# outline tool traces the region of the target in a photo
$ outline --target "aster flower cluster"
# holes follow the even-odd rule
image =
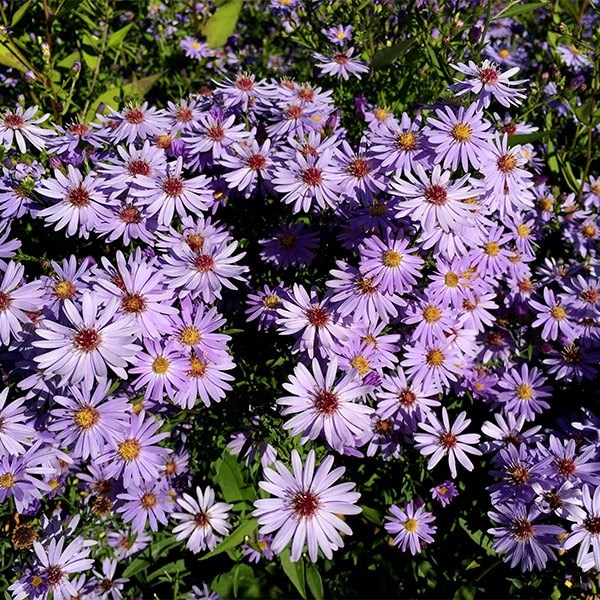
[[[115,576],[118,563],[144,550],[161,530],[195,554],[214,550],[230,533],[239,514],[256,517],[257,527],[243,541],[248,562],[270,561],[289,550],[289,561],[329,559],[348,542],[362,492],[343,478],[353,460],[396,463],[404,453],[427,472],[427,486],[394,501],[380,524],[394,546],[415,556],[436,542],[436,514],[459,496],[460,478],[489,459],[493,549],[514,568],[542,570],[564,549],[582,571],[600,570],[600,514],[598,420],[590,411],[551,430],[537,423],[556,411],[564,390],[585,388],[598,372],[600,285],[597,251],[598,176],[589,173],[580,197],[556,194],[537,176],[541,161],[532,145],[515,143],[512,134],[536,128],[517,119],[528,81],[515,78],[521,66],[492,58],[453,65],[458,79],[450,88],[459,102],[440,101],[415,114],[397,114],[364,101],[365,127],[356,143],[340,123],[331,93],[314,84],[260,79],[243,71],[163,108],[139,102],[98,115],[95,122],[58,127],[36,107],[7,109],[0,116],[0,142],[7,154],[0,182],[0,335],[5,380],[0,395],[0,500],[27,519],[13,545],[27,552],[15,566],[14,598],[99,595],[108,585],[117,599],[126,580]],[[207,420],[215,418],[230,436],[229,449],[255,478],[256,497],[229,495],[199,481],[197,435]],[[249,358],[236,355],[233,320],[243,322],[257,352],[272,343],[285,350],[284,379],[268,390],[240,378]],[[365,76],[369,68],[354,56],[352,28],[342,24],[323,31],[334,52],[315,56],[320,73],[344,78]],[[12,229],[22,231],[24,222],[79,250],[57,256],[50,247],[42,275],[26,272]],[[43,515],[48,502],[67,493],[77,481],[81,489],[77,510],[93,525],[107,531],[99,551],[83,536],[80,518],[60,508],[51,520]],[[564,261],[541,253],[549,233],[562,232],[571,252]],[[191,37],[181,45],[190,58],[228,60]],[[225,404],[249,390],[237,424],[221,424]],[[270,10],[293,24],[298,3],[270,3]],[[260,396],[268,396],[269,411],[259,415]],[[417,494],[430,492],[431,508]],[[516,111],[501,117],[494,110]]]

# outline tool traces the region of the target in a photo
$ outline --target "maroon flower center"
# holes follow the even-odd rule
[[[213,141],[218,142],[222,141],[225,137],[225,132],[223,128],[219,125],[215,125],[208,128],[206,132],[207,137]]]
[[[410,389],[405,389],[398,393],[398,400],[400,404],[404,407],[408,408],[413,406],[416,404],[417,398],[416,394]]]
[[[513,535],[516,539],[521,541],[525,541],[529,539],[534,536],[534,530],[532,525],[530,521],[524,518],[515,518],[512,523],[511,530]]]
[[[320,328],[325,326],[329,321],[329,315],[328,311],[321,307],[313,307],[306,311],[306,316],[310,324],[315,327]]]
[[[192,110],[187,107],[180,107],[176,112],[176,120],[181,123],[187,123],[193,120],[193,114]]]
[[[207,514],[201,511],[201,512],[196,513],[194,517],[194,521],[198,527],[205,527],[210,524],[209,523],[209,518]]]
[[[89,133],[90,129],[85,124],[79,123],[73,123],[68,129],[69,133],[73,135],[81,137]]]
[[[128,167],[128,171],[132,176],[141,175],[145,176],[149,176],[151,172],[150,164],[146,161],[141,159],[136,159],[129,162]]]
[[[87,327],[78,331],[74,338],[73,342],[76,348],[83,352],[90,352],[96,349],[101,344],[101,338],[98,332],[93,327]]]
[[[390,434],[393,430],[393,424],[391,419],[384,419],[378,418],[373,429],[376,434],[382,436],[386,436]]]
[[[53,565],[49,565],[45,571],[47,576],[47,580],[50,587],[54,587],[58,585],[62,580],[64,575],[62,571],[59,566]]]
[[[439,435],[439,444],[446,450],[450,450],[455,447],[456,447],[457,443],[457,437],[450,432],[445,432]]]
[[[424,194],[426,201],[434,205],[444,205],[447,201],[447,191],[443,186],[436,184],[430,186],[426,189]]]
[[[347,172],[351,175],[356,178],[361,178],[365,177],[369,174],[371,170],[368,161],[362,158],[354,158],[347,168]]]
[[[162,183],[163,190],[167,195],[172,197],[176,197],[181,195],[184,189],[183,181],[178,177],[169,177]]]
[[[583,523],[584,528],[588,531],[594,535],[600,535],[600,517],[590,517],[585,519]]]
[[[136,125],[141,124],[144,120],[144,113],[141,109],[137,108],[131,108],[125,112],[125,119],[128,123]]]
[[[600,298],[600,292],[594,289],[588,289],[581,292],[579,297],[583,301],[587,303],[592,304],[597,303]]]
[[[240,76],[236,82],[236,86],[239,90],[244,91],[249,91],[253,89],[254,85],[254,81],[250,77],[244,76]]]
[[[497,82],[499,78],[498,71],[493,68],[490,67],[479,70],[479,77],[480,81],[484,84],[492,84]]]
[[[4,312],[5,311],[9,308],[12,301],[10,295],[2,291],[0,291],[0,312]]]
[[[554,461],[555,466],[557,467],[558,473],[562,476],[566,478],[570,478],[574,475],[576,470],[576,466],[573,460],[566,458],[559,458]]]
[[[509,474],[510,478],[514,484],[524,484],[528,482],[530,478],[530,473],[528,468],[523,465],[517,465]]]
[[[318,496],[314,492],[310,491],[306,492],[302,491],[295,493],[291,501],[290,506],[296,515],[301,518],[309,518],[314,516],[317,512],[320,504]]]
[[[517,165],[517,161],[515,157],[509,154],[504,154],[497,159],[497,165],[499,169],[502,173],[508,173],[514,170]]]
[[[333,57],[333,61],[341,65],[344,65],[348,63],[350,59],[347,55],[348,54],[343,53],[339,52],[341,53],[336,53]]]
[[[294,104],[286,108],[284,114],[287,119],[299,119],[304,113],[303,108],[299,105]]]
[[[75,188],[71,188],[68,192],[66,199],[70,204],[78,208],[80,208],[89,205],[91,201],[89,192],[81,185]]]
[[[253,154],[246,159],[246,166],[250,169],[256,171],[263,169],[266,165],[266,159],[263,155],[259,154]]]
[[[501,346],[504,342],[504,337],[501,333],[497,332],[493,332],[488,335],[487,342],[487,344],[491,346],[497,347]]]
[[[305,170],[304,170],[301,177],[303,182],[310,186],[316,186],[321,184],[323,180],[322,177],[322,171],[315,167],[309,167]]]
[[[304,86],[299,90],[298,95],[298,97],[302,100],[308,102],[310,102],[314,100],[315,93],[313,89],[309,86]]]
[[[198,254],[194,260],[194,265],[198,271],[203,272],[207,272],[212,270],[215,264],[215,262],[212,256],[204,254]]]
[[[197,233],[191,233],[186,236],[186,242],[192,251],[199,252],[203,247],[205,239],[201,234]]]
[[[562,357],[567,364],[580,364],[583,359],[583,353],[580,347],[572,345],[564,349],[562,353]]]
[[[296,247],[297,243],[297,236],[292,233],[288,232],[281,235],[278,240],[281,247],[285,249],[291,249]]]
[[[503,132],[509,135],[513,135],[516,133],[517,129],[516,125],[514,123],[510,123],[506,125],[502,128]]]
[[[327,390],[319,390],[314,398],[314,406],[317,411],[318,412],[324,415],[330,415],[336,411],[339,405],[339,400],[337,395]]]
[[[146,302],[143,296],[139,294],[126,294],[122,301],[122,308],[125,312],[138,314],[146,310]]]
[[[12,113],[8,113],[4,118],[4,123],[6,127],[13,129],[18,129],[22,128],[25,124],[24,119],[19,115]]]
[[[562,500],[556,493],[550,492],[546,492],[543,496],[545,501],[549,504],[550,508],[554,510],[561,508],[564,504]]]
[[[119,212],[119,216],[121,221],[127,224],[135,224],[140,223],[142,219],[140,211],[133,205],[129,204],[121,208]]]

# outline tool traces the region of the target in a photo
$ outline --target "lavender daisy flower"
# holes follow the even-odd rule
[[[551,397],[552,387],[542,385],[547,381],[536,367],[529,369],[528,364],[523,364],[519,373],[515,367],[507,371],[499,381],[497,385],[502,391],[498,394],[497,400],[504,403],[504,412],[512,412],[516,416],[523,415],[526,420],[535,420],[536,413],[540,413],[551,406],[543,398]]]
[[[243,553],[250,563],[254,563],[258,564],[261,560],[263,558],[270,562],[273,559],[274,553],[271,547],[273,536],[269,535],[260,535],[255,532],[251,538],[245,538],[248,540],[242,546]]]
[[[451,67],[468,76],[464,80],[452,85],[450,89],[460,96],[468,92],[472,92],[478,95],[478,102],[483,108],[487,108],[493,98],[506,107],[519,105],[526,96],[522,93],[524,88],[514,87],[528,80],[511,80],[510,78],[519,71],[519,67],[514,67],[504,72],[500,72],[492,62],[486,59],[479,67],[473,61],[469,61],[468,65],[463,63],[450,64]]]
[[[258,241],[262,248],[259,256],[266,262],[272,262],[279,268],[285,268],[292,266],[308,265],[315,257],[314,250],[319,247],[318,234],[306,228],[302,222],[280,225],[273,233],[269,239],[263,239]]]
[[[432,469],[446,455],[448,459],[452,478],[457,477],[456,460],[469,471],[473,470],[474,466],[467,454],[482,455],[481,451],[471,446],[479,443],[480,438],[479,434],[464,434],[460,433],[470,424],[471,420],[466,418],[466,412],[461,412],[451,426],[446,408],[442,407],[442,423],[434,413],[428,413],[427,418],[428,422],[420,422],[418,427],[427,433],[417,433],[414,437],[416,443],[415,447],[425,456],[430,456],[427,469]]]
[[[9,388],[5,388],[0,394],[0,447],[9,454],[14,455],[24,454],[25,450],[25,446],[30,446],[33,442],[35,430],[29,422],[30,420],[25,414],[26,407],[24,406],[25,398],[21,398],[6,405]]]
[[[401,364],[406,370],[407,376],[412,383],[416,385],[422,384],[426,381],[430,382],[441,390],[450,387],[450,382],[455,381],[462,372],[463,368],[457,351],[448,340],[439,340],[432,344],[426,344],[418,340],[414,346],[405,349],[405,357]]]
[[[432,231],[437,225],[445,232],[458,229],[469,218],[472,206],[463,201],[475,195],[472,189],[467,184],[470,175],[466,175],[457,181],[450,181],[451,171],[442,172],[441,165],[436,165],[430,177],[419,163],[415,167],[416,176],[409,172],[404,174],[406,180],[398,179],[391,183],[391,193],[400,198],[397,204],[397,218],[409,217],[412,221],[420,223],[424,230]]]
[[[569,341],[573,341],[578,337],[579,329],[576,323],[572,321],[573,311],[567,305],[556,299],[553,291],[547,287],[544,287],[543,294],[545,304],[532,300],[530,302],[531,307],[538,312],[534,321],[531,327],[538,327],[543,326],[541,335],[543,340],[557,340],[560,334]]]
[[[279,461],[275,461],[275,470],[267,467],[264,471],[265,481],[258,482],[260,487],[276,498],[260,499],[254,502],[255,509],[252,514],[257,517],[260,526],[259,534],[266,535],[277,531],[270,547],[279,555],[292,540],[290,561],[299,561],[306,545],[310,560],[316,562],[319,548],[327,558],[331,559],[335,550],[343,547],[343,540],[339,533],[351,535],[352,531],[339,515],[349,515],[361,513],[361,508],[355,505],[361,494],[351,491],[356,485],[350,482],[333,485],[345,472],[345,467],[338,467],[332,471],[333,456],[326,456],[315,473],[315,452],[311,449],[304,465],[297,451],[293,449],[291,457],[293,474]]]
[[[331,27],[322,31],[328,40],[337,45],[343,45],[347,41],[352,40],[352,26],[345,26],[340,24],[335,27]]]
[[[282,300],[288,297],[289,291],[281,283],[273,288],[267,285],[264,286],[262,291],[260,290],[253,294],[248,294],[246,303],[248,307],[245,312],[247,322],[258,320],[258,328],[268,330],[275,326],[278,316],[278,309],[282,307]]]
[[[22,333],[24,324],[32,321],[26,312],[35,312],[40,308],[39,299],[42,294],[41,286],[39,281],[23,284],[25,268],[22,264],[10,261],[7,266],[0,283],[0,342],[5,345],[9,344],[12,338],[18,337]]]
[[[302,434],[301,444],[322,435],[331,447],[342,453],[344,446],[356,446],[357,442],[370,428],[370,415],[374,409],[355,401],[371,391],[371,386],[361,385],[356,380],[352,372],[343,376],[340,380],[336,381],[338,367],[337,359],[332,358],[325,373],[316,358],[312,363],[312,373],[301,363],[297,365],[288,383],[283,384],[284,389],[293,395],[277,399],[277,404],[286,407],[282,411],[282,415],[295,415],[284,424],[284,428],[291,430],[292,435]]]
[[[369,72],[369,67],[362,62],[352,57],[355,48],[350,47],[344,50],[338,50],[333,56],[329,57],[317,52],[314,56],[316,60],[316,66],[320,71],[320,76],[329,75],[348,80],[351,74],[361,80],[361,74]]]
[[[159,523],[166,526],[168,524],[167,513],[171,511],[171,501],[165,483],[153,483],[139,485],[128,489],[127,493],[118,494],[117,498],[124,503],[117,509],[117,513],[121,514],[124,523],[130,523],[133,534],[143,532],[147,522],[153,532],[158,531]]]
[[[430,117],[427,124],[431,127],[428,133],[429,141],[435,149],[435,163],[443,163],[443,168],[457,170],[459,163],[464,171],[468,172],[470,166],[477,169],[486,156],[489,149],[489,130],[491,123],[483,119],[483,112],[478,110],[476,104],[471,104],[468,109],[460,106],[456,111],[448,106],[436,110],[437,119]]]
[[[147,102],[139,106],[131,106],[124,108],[121,112],[117,112],[111,109],[108,117],[100,117],[100,119],[105,125],[104,129],[99,131],[98,135],[105,137],[116,143],[125,140],[126,144],[131,144],[138,140],[144,140],[161,134],[168,129],[168,120],[163,111],[154,107],[148,108]]]
[[[574,516],[573,520],[575,521],[568,536],[563,545],[567,550],[579,545],[579,549],[577,557],[577,564],[585,571],[595,568],[596,570],[600,569],[600,486],[593,488],[586,483],[582,488],[583,507],[585,511],[583,518],[580,516]]]
[[[130,482],[137,486],[145,482],[151,483],[158,479],[163,464],[167,455],[172,450],[155,445],[171,435],[167,432],[157,433],[163,423],[146,417],[143,410],[138,415],[132,414],[127,428],[110,438],[106,452],[95,459],[98,464],[108,463],[106,467],[106,476],[110,478],[122,476],[125,488],[129,488]]]
[[[416,555],[422,551],[423,545],[433,543],[433,536],[437,530],[436,526],[430,524],[435,521],[434,515],[426,511],[424,506],[415,506],[415,502],[412,500],[405,505],[404,510],[395,505],[390,506],[391,517],[386,516],[385,530],[392,535],[396,535],[391,543],[400,547],[404,553],[409,548],[412,555]]]
[[[135,354],[141,348],[133,342],[138,329],[131,318],[113,319],[119,305],[116,299],[106,304],[105,308],[100,308],[97,296],[90,292],[84,292],[81,312],[70,300],[66,300],[63,307],[69,326],[51,321],[44,321],[45,327],[36,329],[40,339],[33,342],[33,346],[46,350],[34,358],[47,377],[61,376],[61,385],[69,384],[73,385],[83,381],[85,386],[90,388],[94,380],[102,382],[107,379],[107,366],[124,380],[127,376],[125,368],[128,362],[132,362]]]
[[[271,140],[267,138],[261,147],[254,138],[250,143],[232,145],[229,149],[230,153],[223,156],[220,160],[220,165],[229,171],[223,177],[232,189],[236,189],[244,193],[247,198],[257,189],[260,183],[268,184],[267,176],[271,168],[272,160],[270,150]]]
[[[85,177],[76,169],[72,165],[68,165],[67,177],[57,169],[54,172],[55,178],[42,180],[39,185],[38,192],[56,203],[38,212],[37,217],[44,219],[49,224],[56,224],[53,230],[58,231],[65,228],[68,236],[77,235],[85,239],[89,238],[89,233],[95,229],[100,219],[106,219],[110,217],[110,213],[106,205],[110,203],[102,189],[104,182],[96,173],[90,172]]]
[[[196,499],[185,492],[180,499],[178,497],[177,504],[186,512],[172,512],[171,517],[182,522],[174,527],[173,532],[178,541],[186,540],[186,547],[194,553],[207,549],[210,550],[214,549],[221,538],[214,534],[228,535],[231,526],[227,521],[229,511],[233,508],[232,504],[220,502],[215,503],[215,497],[214,490],[208,486],[204,491],[198,486],[196,490]]]
[[[124,585],[130,580],[127,578],[115,578],[115,574],[118,564],[118,560],[112,560],[108,558],[102,559],[102,572],[92,571],[96,579],[96,586],[94,591],[98,596],[100,600],[121,600],[123,596],[122,593]]]
[[[444,508],[446,506],[458,495],[458,490],[453,482],[449,480],[447,480],[433,487],[430,491],[432,498],[438,500]]]
[[[128,531],[110,531],[107,535],[108,545],[114,549],[116,558],[123,560],[132,556],[140,552],[146,548],[151,541],[151,537],[143,532],[136,535],[131,533]]]
[[[105,445],[111,441],[113,437],[123,431],[126,427],[131,406],[123,397],[106,398],[112,383],[109,379],[104,383],[99,383],[92,393],[90,388],[70,386],[68,394],[73,397],[55,395],[52,400],[62,407],[51,411],[53,419],[48,425],[48,430],[54,432],[57,439],[68,448],[72,448],[74,457],[85,459],[90,457],[94,460],[103,452]]]
[[[34,106],[30,107],[25,110],[22,106],[18,106],[13,110],[7,110],[4,114],[0,116],[0,142],[7,150],[11,149],[14,141],[22,154],[26,153],[27,149],[26,140],[38,150],[44,149],[46,145],[46,138],[55,134],[51,131],[37,126],[48,119],[50,115],[46,114],[41,117],[34,118],[38,110],[38,106]]]
[[[528,507],[520,503],[497,504],[495,510],[488,513],[489,517],[500,526],[487,530],[494,539],[493,548],[496,552],[505,553],[503,559],[513,567],[520,565],[522,572],[530,571],[536,568],[540,570],[545,568],[548,558],[555,560],[556,556],[552,549],[559,546],[556,536],[565,532],[562,528],[554,525],[542,525],[534,522],[540,514],[540,510],[535,506]]]

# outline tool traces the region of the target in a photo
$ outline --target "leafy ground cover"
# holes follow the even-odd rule
[[[496,2],[480,0],[426,2],[297,0],[186,2],[30,0],[1,3],[0,218],[0,588],[9,598],[189,598],[596,597],[600,564],[600,419],[595,415],[598,393],[600,279],[598,258],[600,182],[598,166],[600,11],[597,1]]]

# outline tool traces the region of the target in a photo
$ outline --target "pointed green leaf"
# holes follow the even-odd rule
[[[305,600],[307,598],[306,593],[304,573],[304,564],[302,560],[295,562],[291,562],[290,557],[290,552],[287,547],[280,555],[281,564],[284,571],[287,576],[296,589]]]
[[[243,523],[209,553],[201,557],[199,560],[205,560],[226,551],[234,548],[243,542],[246,536],[248,536],[257,528],[258,524],[256,519],[252,519]]]
[[[8,44],[3,37],[0,37],[0,64],[24,72],[28,70],[28,66]]]
[[[137,558],[130,563],[123,573],[123,578],[130,578],[144,570],[148,567],[150,563],[146,560],[141,558]]]
[[[372,62],[373,67],[377,69],[388,65],[394,62],[396,59],[405,54],[415,41],[413,38],[409,38],[385,48],[377,51],[373,57]]]
[[[508,18],[514,18],[514,17],[533,12],[538,9],[544,7],[546,3],[540,2],[522,2],[522,0],[518,0],[504,9],[499,11],[492,19],[493,20]]]
[[[306,582],[309,589],[313,595],[316,600],[323,600],[324,596],[324,592],[322,579],[320,574],[315,564],[311,562],[307,562],[306,567]]]
[[[243,0],[230,0],[217,9],[213,15],[208,19],[202,29],[202,33],[206,38],[208,46],[212,48],[220,48],[224,46],[235,29],[240,12],[243,4]]]
[[[11,26],[14,27],[23,17],[27,12],[33,0],[27,0],[14,14],[11,20]]]
[[[132,27],[134,23],[129,23],[122,28],[112,33],[108,39],[107,46],[110,48],[114,47],[118,47],[124,40],[127,34]]]

